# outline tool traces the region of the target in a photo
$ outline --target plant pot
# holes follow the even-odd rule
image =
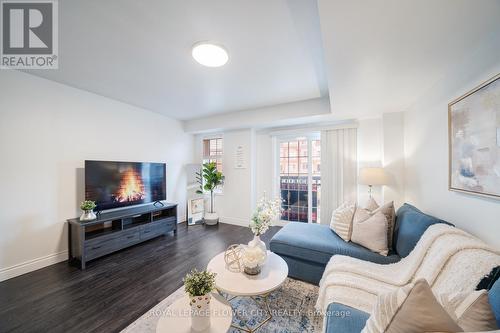
[[[214,213],[205,213],[204,219],[204,223],[207,225],[217,225],[219,221],[219,217],[217,213],[216,212]]]
[[[211,295],[210,293],[206,295],[200,296],[190,297],[191,315],[191,327],[193,331],[198,332],[206,330],[210,325],[210,307]]]
[[[97,217],[93,210],[85,210],[82,214],[80,218],[80,221],[91,221],[96,219]]]

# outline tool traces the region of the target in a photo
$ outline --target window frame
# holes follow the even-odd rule
[[[307,156],[308,170],[307,174],[308,186],[308,219],[307,223],[319,223],[312,221],[312,212],[313,208],[312,206],[313,200],[312,196],[313,188],[313,165],[312,141],[317,140],[321,140],[320,132],[310,132],[306,133],[298,133],[279,136],[274,137],[273,143],[274,155],[274,162],[273,182],[274,196],[281,198],[280,175],[281,175],[280,164],[281,157],[280,150],[281,143],[297,140],[300,138],[307,138],[307,149],[308,153]],[[278,224],[283,225],[289,223],[305,223],[303,222],[284,220],[280,219]],[[317,205],[317,222],[319,219],[319,206]]]

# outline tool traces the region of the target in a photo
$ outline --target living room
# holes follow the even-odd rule
[[[500,326],[500,224],[500,117],[500,0],[386,0],[166,1],[0,0],[2,29],[0,73],[0,175],[2,208],[0,212],[0,332],[362,332],[461,332],[498,331]]]

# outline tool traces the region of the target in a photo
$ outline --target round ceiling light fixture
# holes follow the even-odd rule
[[[199,63],[204,66],[211,67],[219,67],[224,65],[228,62],[229,58],[227,50],[223,47],[210,42],[199,42],[194,45],[192,49],[192,55],[195,60]]]

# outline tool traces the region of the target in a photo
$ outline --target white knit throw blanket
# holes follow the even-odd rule
[[[316,305],[318,310],[325,311],[330,303],[335,302],[344,304],[366,312],[370,313],[377,297],[380,293],[388,292],[412,282],[420,278],[426,278],[435,293],[464,292],[474,290],[481,279],[490,272],[492,268],[500,264],[500,252],[490,247],[485,243],[462,230],[443,224],[435,224],[428,228],[412,252],[400,261],[393,264],[378,264],[346,256],[337,255],[333,256],[326,268],[320,283],[319,296]]]

